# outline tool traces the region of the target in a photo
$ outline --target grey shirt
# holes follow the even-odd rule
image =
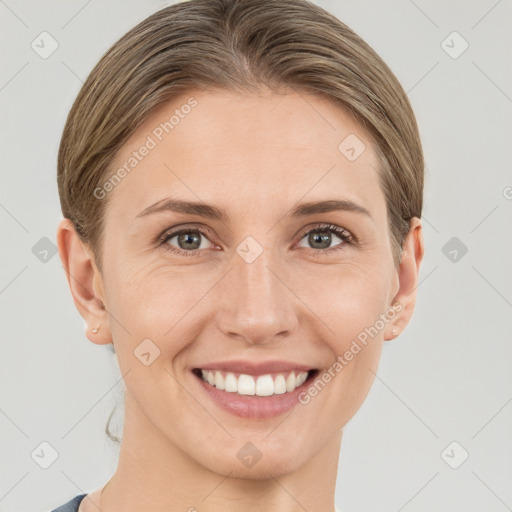
[[[74,497],[74,498],[62,505],[50,512],[78,512],[78,509],[81,502],[87,495],[88,494],[82,494]]]

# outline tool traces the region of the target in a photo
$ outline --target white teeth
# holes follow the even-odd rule
[[[277,394],[282,394],[286,392],[286,383],[285,379],[283,375],[278,375],[275,380],[274,383],[274,393]]]
[[[218,371],[216,372],[215,373],[215,386],[217,389],[224,390],[224,380],[221,373]]]
[[[249,375],[241,374],[238,380],[238,393],[245,395],[255,395],[255,382],[253,377]]]
[[[225,391],[230,392],[237,392],[238,390],[238,385],[237,380],[234,374],[232,373],[227,373],[225,380]]]
[[[295,374],[292,372],[288,377],[286,380],[286,388],[287,392],[293,391],[296,387],[296,381]]]
[[[264,375],[258,377],[256,383],[256,394],[259,396],[270,396],[274,394],[274,382],[271,375]]]
[[[253,376],[246,374],[239,374],[238,379],[234,373],[230,372],[225,373],[218,371],[201,370],[202,379],[218,389],[228,392],[236,392],[241,395],[270,396],[274,394],[281,394],[292,391],[303,384],[307,380],[308,372],[296,372],[292,371],[285,379],[285,374],[277,374],[274,378],[269,374],[259,376],[255,379]]]
[[[298,387],[304,383],[307,377],[307,373],[302,373],[298,375],[296,379],[296,387]]]

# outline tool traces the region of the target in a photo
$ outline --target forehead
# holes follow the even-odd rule
[[[149,205],[171,195],[213,203],[226,210],[236,207],[248,213],[271,209],[274,202],[289,207],[302,199],[310,201],[333,196],[354,200],[375,211],[384,208],[384,199],[378,183],[378,161],[369,136],[364,132],[348,111],[319,96],[291,91],[279,94],[268,92],[252,95],[215,90],[204,93],[195,90],[156,108],[118,152],[109,170],[111,174],[124,167],[123,177],[111,193],[112,208],[134,216]]]

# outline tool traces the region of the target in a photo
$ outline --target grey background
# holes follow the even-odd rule
[[[379,372],[369,396],[356,417],[347,425],[341,451],[336,502],[341,511],[512,511],[512,409],[511,334],[512,282],[511,257],[512,191],[511,157],[512,83],[512,1],[337,1],[319,0],[315,2],[332,12],[369,42],[392,68],[409,94],[418,119],[427,163],[423,220],[426,248],[413,321],[398,339],[385,345]],[[115,404],[121,402],[123,387],[115,358],[107,348],[89,343],[84,334],[84,323],[74,307],[58,256],[43,252],[52,246],[60,213],[55,177],[58,144],[67,113],[87,74],[110,45],[140,20],[171,2],[148,0],[0,1],[1,73],[0,77],[1,145],[0,219],[2,234],[0,275],[1,355],[0,437],[1,449],[0,511],[47,511],[83,492],[90,492],[104,484],[116,468],[118,449],[103,435],[106,421]],[[60,46],[44,60],[30,46],[42,31],[48,31]],[[455,30],[470,44],[457,59],[447,54],[441,43]],[[58,459],[46,470],[39,465],[49,458],[52,450],[39,444],[46,441],[58,452]],[[453,54],[462,48],[461,39],[447,38]],[[122,409],[118,408],[113,421],[121,433]],[[457,470],[449,467],[459,462],[464,449],[470,456]],[[454,440],[459,443],[442,458],[442,451]]]

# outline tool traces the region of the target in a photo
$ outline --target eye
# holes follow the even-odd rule
[[[347,244],[352,245],[356,243],[355,236],[345,229],[335,225],[329,224],[322,225],[316,226],[314,228],[307,231],[302,235],[301,241],[307,237],[306,243],[310,244],[310,248],[318,252],[323,253],[343,249]],[[334,234],[341,242],[334,247],[330,247],[333,240],[332,235]]]
[[[192,256],[200,254],[199,250],[209,248],[203,243],[204,239],[208,240],[206,231],[195,227],[193,228],[189,227],[171,231],[167,231],[159,237],[159,243],[164,246],[167,245],[166,250],[170,250],[180,255],[187,256]],[[170,242],[175,238],[177,246]]]
[[[201,250],[209,248],[207,242],[209,233],[206,229],[198,227],[183,227],[183,228],[172,230],[168,230],[158,237],[158,244],[164,247],[166,251],[171,251],[178,255],[187,256],[196,256],[201,255]],[[301,241],[307,237],[307,241],[310,245],[310,249],[314,251],[314,254],[322,254],[342,249],[347,245],[355,245],[357,242],[357,238],[344,228],[330,224],[318,225],[302,234]],[[341,241],[336,246],[330,247],[333,240],[332,234]],[[299,248],[304,246],[297,245]],[[175,238],[175,243],[172,243]]]

